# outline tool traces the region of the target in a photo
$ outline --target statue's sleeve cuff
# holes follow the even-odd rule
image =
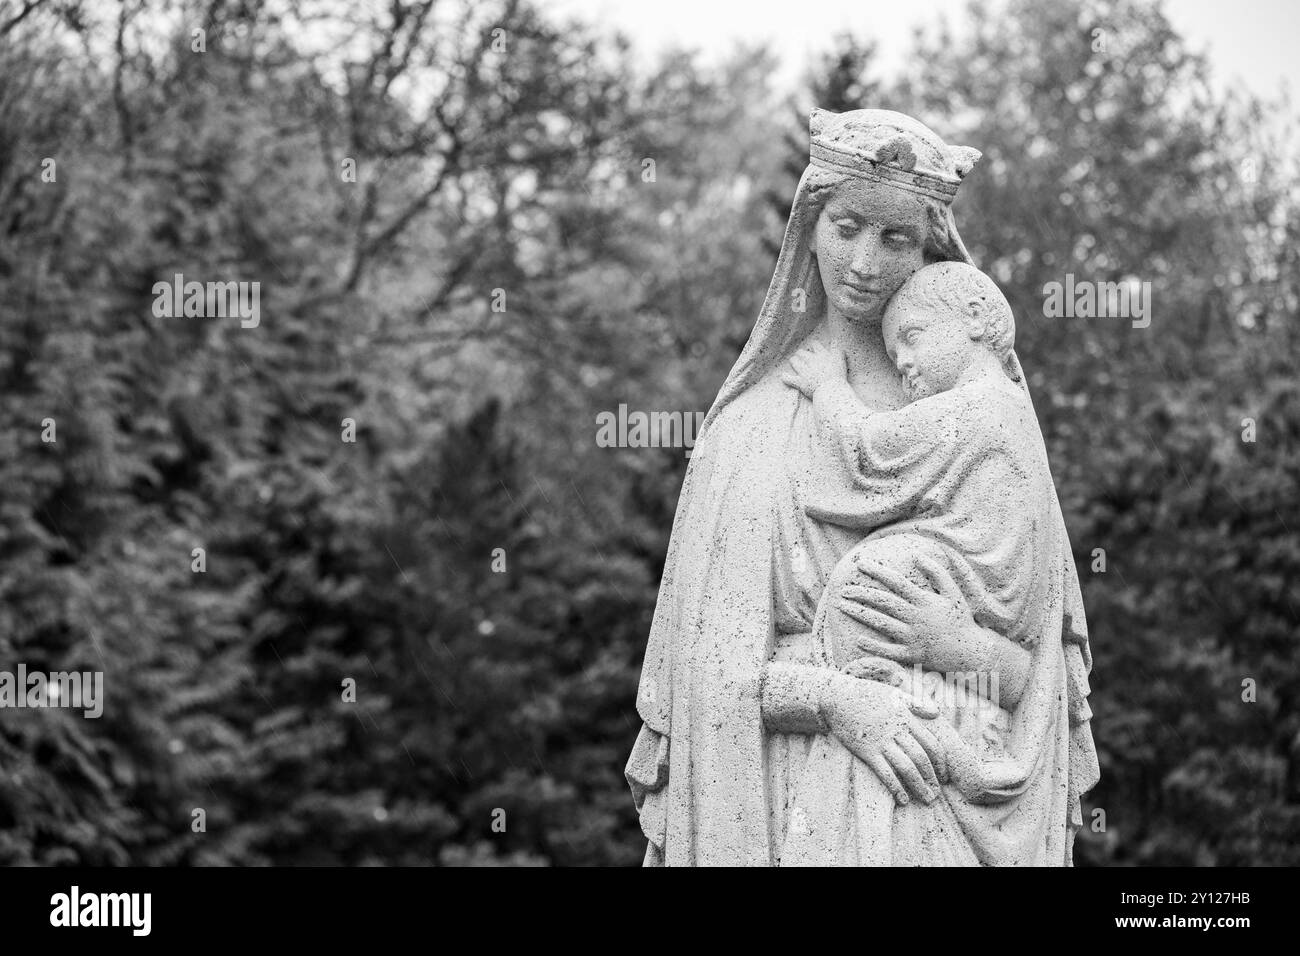
[[[762,710],[765,726],[771,731],[785,733],[826,734],[829,729],[821,713],[820,701],[824,684],[831,673],[822,668],[804,664],[769,661],[764,672],[762,688]]]

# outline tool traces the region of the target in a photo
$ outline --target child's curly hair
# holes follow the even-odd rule
[[[1012,310],[1006,298],[993,280],[977,268],[964,262],[949,261],[929,264],[912,274],[895,295],[893,302],[906,301],[927,310],[961,314],[971,332],[971,338],[982,342],[998,357],[1009,377],[1019,380],[1014,371],[1013,353],[1015,336],[1015,325]]]

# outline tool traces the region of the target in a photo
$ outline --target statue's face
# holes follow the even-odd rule
[[[880,321],[890,297],[924,262],[924,241],[928,224],[924,205],[918,197],[899,189],[865,180],[851,179],[837,186],[824,206],[813,230],[812,245],[817,259],[820,276],[830,304],[852,322]]]

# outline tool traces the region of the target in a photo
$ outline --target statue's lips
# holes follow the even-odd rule
[[[845,282],[840,285],[853,296],[857,298],[864,298],[878,296],[882,293],[879,288],[859,286],[851,283]]]

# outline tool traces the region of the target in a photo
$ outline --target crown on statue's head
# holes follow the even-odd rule
[[[810,159],[812,163],[828,170],[890,185],[951,204],[963,179],[982,155],[971,147],[949,146],[924,125],[903,114],[885,110],[857,110],[839,114],[815,108],[810,116]]]

